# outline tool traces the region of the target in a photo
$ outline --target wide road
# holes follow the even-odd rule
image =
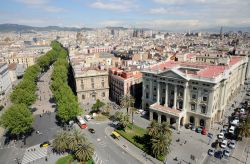
[[[111,140],[114,139],[107,136],[106,135],[105,130],[108,126],[109,128],[108,122],[104,123],[95,123],[89,122],[88,124],[88,128],[92,128],[95,129],[95,134],[90,133],[86,128],[82,130],[91,143],[95,144],[94,145],[98,161],[98,163],[97,164],[101,163],[104,164],[138,164],[142,163],[140,162],[124,150],[113,141]],[[77,124],[76,126],[78,128],[79,128]]]

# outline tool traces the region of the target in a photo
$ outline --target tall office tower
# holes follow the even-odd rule
[[[224,39],[223,38],[223,27],[221,25],[220,34],[220,40]]]

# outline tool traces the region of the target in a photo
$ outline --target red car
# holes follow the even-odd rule
[[[202,128],[201,134],[204,135],[208,134],[207,133],[205,128]]]

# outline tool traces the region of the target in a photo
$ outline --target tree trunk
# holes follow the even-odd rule
[[[128,109],[130,108],[127,108],[127,116],[128,114]]]
[[[132,126],[133,124],[133,114],[134,112],[132,110]]]

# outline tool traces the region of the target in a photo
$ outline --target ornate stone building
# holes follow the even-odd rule
[[[109,90],[108,75],[108,71],[105,69],[99,69],[98,67],[94,68],[89,67],[85,68],[73,67],[74,76],[76,89],[79,104],[80,103],[94,103],[98,98],[102,101],[104,101],[108,100],[109,96]]]
[[[151,66],[143,71],[143,91],[142,104],[143,108],[149,110],[150,120],[156,119],[160,122],[166,121],[177,128],[177,129],[187,123],[193,123],[196,127],[201,126],[210,129],[216,121],[220,122],[227,105],[240,89],[240,88],[244,82],[247,64],[247,57],[234,56],[230,58],[229,64],[223,65],[212,65],[208,63],[195,63],[187,62],[169,61]]]

